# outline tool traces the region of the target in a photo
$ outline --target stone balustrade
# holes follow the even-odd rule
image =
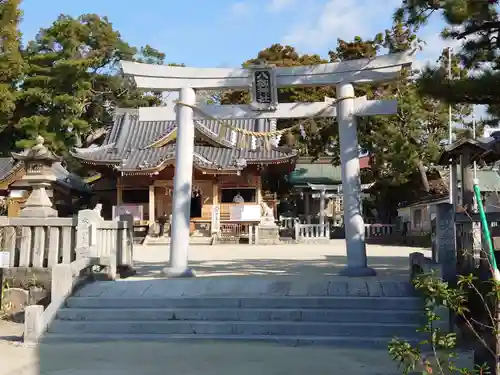
[[[381,224],[376,223],[372,224],[365,224],[365,239],[367,239],[375,237],[383,237],[390,236],[394,233],[396,232],[396,225],[390,224]]]
[[[330,237],[330,224],[295,224],[295,240],[299,242],[316,241],[314,242],[323,241],[329,241]]]
[[[110,270],[110,276],[115,277],[117,267],[122,266],[130,268],[133,266],[132,252],[133,248],[132,233],[133,228],[130,220],[110,221],[103,220],[97,211],[91,210],[81,210],[77,217],[66,218],[54,217],[39,218],[23,217],[0,217],[0,244],[2,251],[10,252],[10,268],[22,268],[51,269],[58,264],[69,264],[85,256],[82,251],[85,247],[81,243],[88,240],[95,249],[94,256],[99,257],[113,257],[114,261]],[[85,238],[82,234],[90,229],[90,238]]]

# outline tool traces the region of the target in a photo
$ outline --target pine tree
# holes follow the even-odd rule
[[[149,45],[142,48],[139,52],[125,41],[107,18],[92,14],[85,14],[75,18],[62,14],[50,27],[41,29],[35,39],[29,42],[24,52],[26,64],[26,73],[19,87],[19,97],[17,102],[16,119],[19,136],[16,143],[19,148],[30,146],[37,134],[42,135],[50,147],[57,153],[69,158],[67,151],[75,146],[86,146],[104,133],[105,129],[112,123],[113,110],[117,107],[132,107],[158,105],[162,98],[156,93],[144,93],[134,88],[120,73],[118,64],[120,60],[134,60],[163,63],[166,56]]]
[[[499,0],[450,0],[446,1],[424,0],[403,0],[402,4],[395,14],[395,19],[417,30],[425,26],[430,16],[438,14],[443,18],[447,25],[442,31],[443,39],[451,41],[459,41],[462,45],[458,55],[462,64],[467,68],[479,70],[471,77],[464,76],[458,77],[454,76],[452,81],[449,81],[446,72],[440,69],[436,71],[431,69],[426,71],[421,82],[421,91],[453,103],[462,103],[485,104],[490,105],[490,112],[494,115],[500,114],[498,105],[500,96],[500,58],[498,40],[498,35],[500,28],[500,16],[498,10]]]
[[[5,0],[0,2],[0,104],[0,154],[4,155],[10,153],[14,132],[12,125],[12,119],[16,109],[17,91],[17,85],[22,77],[23,69],[23,58],[21,52],[21,34],[19,30],[19,24],[22,14],[20,10],[20,0]]]

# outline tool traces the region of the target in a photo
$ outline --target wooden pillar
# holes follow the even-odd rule
[[[479,265],[480,254],[480,240],[474,237],[474,226],[472,222],[473,221],[463,224],[462,230],[465,235],[465,239],[461,249],[459,251],[458,263],[460,264],[459,273],[468,275],[475,267]],[[468,150],[460,156],[461,179],[462,191],[462,205],[468,215],[472,215],[474,212],[473,172],[471,167],[471,156]]]
[[[219,189],[218,179],[217,177],[213,180],[212,185],[212,201],[213,205],[218,205],[219,203],[219,197],[218,193]]]
[[[320,192],[320,217],[319,215],[320,224],[323,225],[325,221],[325,189],[322,189]]]
[[[155,188],[154,184],[149,186],[149,225],[150,225],[154,224],[156,220],[155,207]]]
[[[471,163],[471,159],[468,151],[461,156],[461,164],[462,186],[462,204],[468,213],[471,214],[473,213],[474,198],[473,183],[473,173],[470,167]]]
[[[309,192],[305,192],[303,195],[304,199],[304,208],[305,216],[308,217],[310,212],[310,203],[309,198],[310,200],[310,194]],[[308,220],[307,218],[306,220]]]
[[[261,176],[257,176],[257,181],[256,198],[257,204],[260,204],[262,201],[262,181]]]
[[[122,205],[123,202],[122,191],[121,179],[119,177],[117,180],[117,186],[116,191],[117,195],[116,200],[116,205],[118,206]]]

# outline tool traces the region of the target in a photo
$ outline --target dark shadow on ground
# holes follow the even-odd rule
[[[240,275],[274,275],[303,276],[330,276],[339,275],[340,271],[346,266],[346,257],[342,256],[331,256],[327,255],[318,259],[301,260],[293,259],[240,259],[193,261],[189,262],[189,266],[195,270],[196,274],[200,276],[207,275],[227,275],[231,274]],[[368,262],[370,267],[375,268],[378,276],[385,277],[407,277],[409,274],[408,258],[404,257],[370,256]],[[135,262],[138,277],[161,277],[161,271],[165,266],[165,262]]]
[[[7,335],[5,336],[0,336],[0,341],[17,342],[22,342],[23,340],[23,335]]]

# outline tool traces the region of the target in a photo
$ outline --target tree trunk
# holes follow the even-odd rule
[[[427,193],[430,191],[430,187],[429,182],[427,176],[426,169],[422,161],[419,161],[418,166],[419,171],[420,173],[421,179],[424,189]]]

